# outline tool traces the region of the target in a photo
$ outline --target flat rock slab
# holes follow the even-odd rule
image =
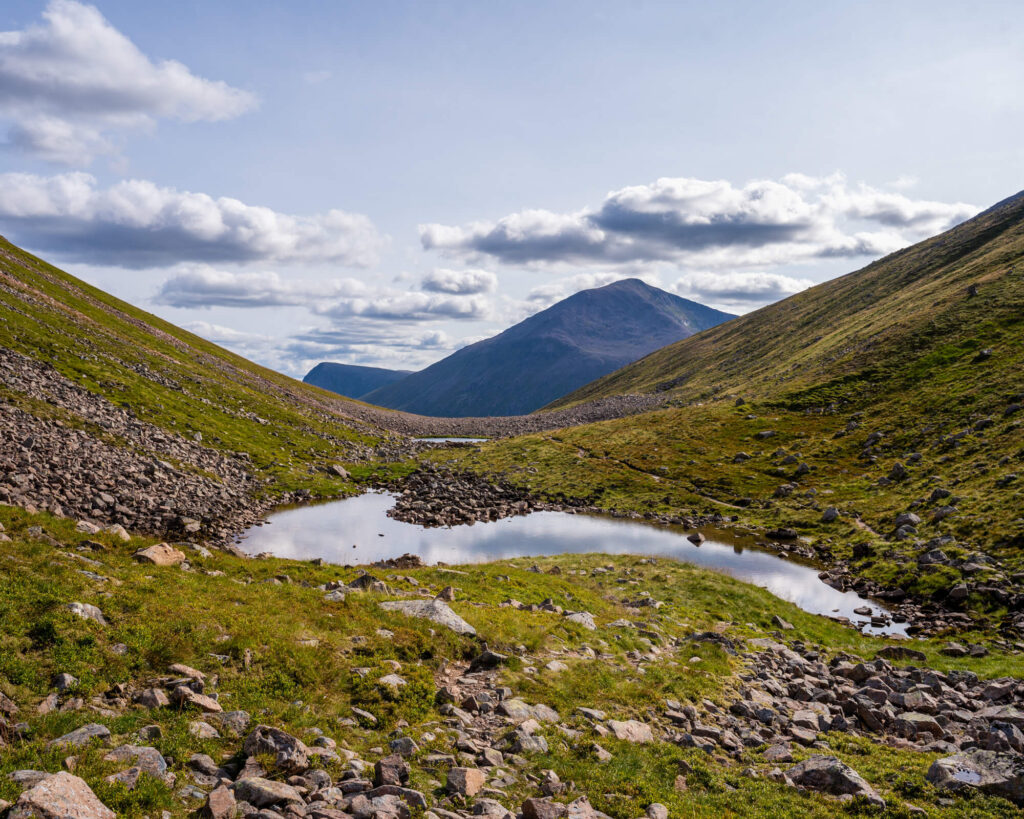
[[[22,793],[17,802],[7,815],[11,819],[28,819],[32,817],[39,819],[115,819],[115,813],[104,805],[94,794],[85,781],[67,772],[60,772],[46,778],[30,789]]]
[[[635,720],[628,720],[624,721],[610,720],[607,725],[617,739],[634,743],[649,743],[654,741],[654,736],[652,730],[649,725]]]
[[[459,616],[444,602],[440,600],[426,600],[390,601],[380,603],[381,608],[390,611],[397,611],[412,617],[429,620],[439,625],[446,627],[458,634],[472,636],[476,634],[476,629]]]
[[[837,795],[846,794],[863,797],[873,804],[885,808],[885,803],[881,796],[853,769],[835,757],[816,755],[803,760],[788,771],[787,776],[794,784],[812,790]]]
[[[937,760],[931,766],[925,778],[932,784],[955,791],[972,789],[1005,798],[1019,806],[1024,806],[1024,757],[992,751],[974,749]]]
[[[49,744],[54,747],[81,747],[89,744],[96,739],[105,742],[112,736],[107,727],[96,723],[89,723],[54,740]]]

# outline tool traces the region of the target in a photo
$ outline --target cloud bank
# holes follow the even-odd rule
[[[469,260],[488,257],[503,264],[532,266],[615,265],[660,262],[709,267],[779,265],[827,258],[881,255],[948,228],[974,215],[979,210],[969,204],[914,200],[901,193],[879,190],[863,184],[851,187],[841,174],[823,178],[792,174],[778,181],[758,180],[739,187],[723,180],[711,181],[689,178],[662,178],[651,184],[631,186],[609,193],[600,205],[569,213],[527,209],[493,221],[474,222],[463,226],[428,224],[419,226],[422,248]]]
[[[126,180],[102,190],[93,176],[79,171],[49,176],[15,173],[0,174],[0,218],[12,229],[21,243],[74,260],[133,268],[164,267],[185,261],[212,262],[334,262],[364,268],[375,263],[384,240],[367,216],[334,209],[311,216],[294,216],[228,198],[161,187],[147,180]]]
[[[51,161],[84,166],[98,155],[115,153],[118,148],[114,133],[152,128],[157,120],[214,121],[233,118],[255,107],[258,101],[251,93],[194,74],[183,64],[173,60],[154,62],[105,19],[96,7],[71,0],[52,0],[44,9],[42,22],[19,31],[0,32],[0,113],[10,121],[9,146]]]

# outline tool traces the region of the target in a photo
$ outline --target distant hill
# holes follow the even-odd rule
[[[657,349],[733,318],[730,314],[681,298],[633,278],[598,288],[579,292],[490,339],[468,346],[429,367],[362,396],[368,403],[428,415],[451,417],[526,414]]]
[[[410,375],[412,371],[390,369],[326,362],[321,362],[311,369],[303,378],[303,382],[322,388],[346,397],[357,399],[369,392],[392,383]]]

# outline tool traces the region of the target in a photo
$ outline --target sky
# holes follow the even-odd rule
[[[557,2],[326,2],[320,0],[145,3],[5,0],[0,9],[0,234],[106,291],[277,370],[299,377],[320,360],[416,370],[578,291],[632,276],[719,309],[743,314],[949,228],[1024,187],[1024,21],[1017,2]]]

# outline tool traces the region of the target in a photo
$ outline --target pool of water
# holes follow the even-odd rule
[[[392,519],[385,514],[393,505],[393,497],[385,493],[369,493],[354,498],[284,510],[272,515],[267,525],[254,527],[243,535],[239,547],[251,554],[269,552],[280,557],[296,559],[320,558],[335,564],[363,565],[409,553],[417,555],[426,563],[464,564],[520,557],[580,553],[639,554],[677,559],[721,572],[759,586],[811,613],[834,617],[846,617],[856,623],[865,623],[865,617],[854,613],[855,608],[869,605],[873,613],[886,613],[883,607],[852,592],[840,592],[820,580],[816,569],[737,542],[726,542],[724,532],[704,531],[708,539],[699,547],[687,540],[683,529],[597,516],[545,511],[491,522],[448,528],[426,528]],[[906,633],[903,623],[877,628],[864,625],[867,633]]]
[[[460,443],[474,443],[487,441],[487,438],[467,437],[442,437],[424,437],[416,438],[415,440],[424,442],[443,443],[451,442]]]

